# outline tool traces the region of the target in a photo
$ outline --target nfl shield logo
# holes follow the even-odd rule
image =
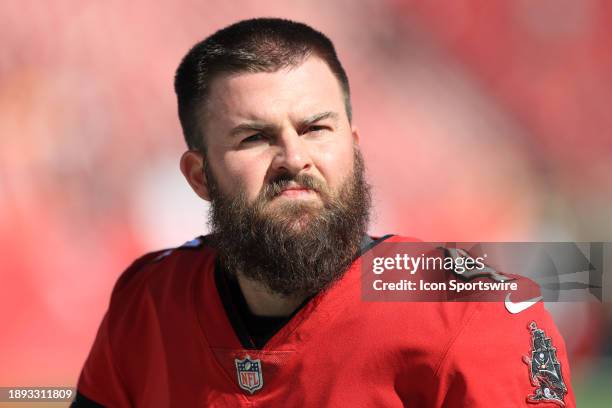
[[[237,372],[238,386],[252,394],[263,387],[263,378],[262,374],[261,363],[259,359],[253,361],[248,354],[243,360],[235,359],[235,363]]]

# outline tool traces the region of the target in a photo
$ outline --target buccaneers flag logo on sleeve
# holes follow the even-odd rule
[[[531,331],[532,345],[531,358],[524,356],[523,361],[529,366],[531,383],[536,388],[534,394],[527,397],[527,401],[532,403],[547,402],[551,402],[563,407],[565,406],[564,399],[567,389],[562,376],[561,366],[556,355],[556,350],[553,346],[550,338],[546,336],[545,332],[537,327],[536,323],[533,320],[528,326]]]

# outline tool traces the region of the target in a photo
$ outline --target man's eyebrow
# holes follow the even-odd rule
[[[301,121],[300,122],[301,126],[306,126],[317,122],[326,119],[331,119],[335,122],[337,121],[339,116],[336,112],[331,111],[327,111],[325,112],[319,113],[311,116]]]
[[[263,122],[253,121],[249,121],[240,124],[232,128],[229,133],[230,137],[233,137],[241,133],[248,132],[254,132],[274,133],[277,129],[277,127]],[[339,116],[336,112],[330,111],[326,111],[313,115],[302,120],[301,119],[299,124],[301,128],[328,118],[336,122]]]

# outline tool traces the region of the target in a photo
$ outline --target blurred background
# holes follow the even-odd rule
[[[0,386],[74,386],[105,310],[114,281],[132,260],[145,252],[177,245],[206,232],[207,205],[198,199],[181,176],[177,161],[185,148],[176,112],[172,75],[182,57],[192,45],[218,29],[240,19],[258,16],[279,16],[303,21],[326,33],[334,41],[352,84],[355,122],[361,129],[363,150],[376,197],[371,234],[397,233],[434,241],[612,241],[612,2],[602,0],[426,1],[375,0],[357,1],[143,1],[4,1],[0,3],[0,251]],[[612,396],[611,306],[594,303],[548,304],[567,341],[579,407],[609,407]]]

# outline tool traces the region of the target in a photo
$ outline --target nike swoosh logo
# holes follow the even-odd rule
[[[541,296],[524,301],[515,303],[510,300],[510,293],[508,293],[505,299],[505,304],[504,302],[506,308],[510,313],[515,314],[519,313],[527,309],[535,304],[543,298]]]

